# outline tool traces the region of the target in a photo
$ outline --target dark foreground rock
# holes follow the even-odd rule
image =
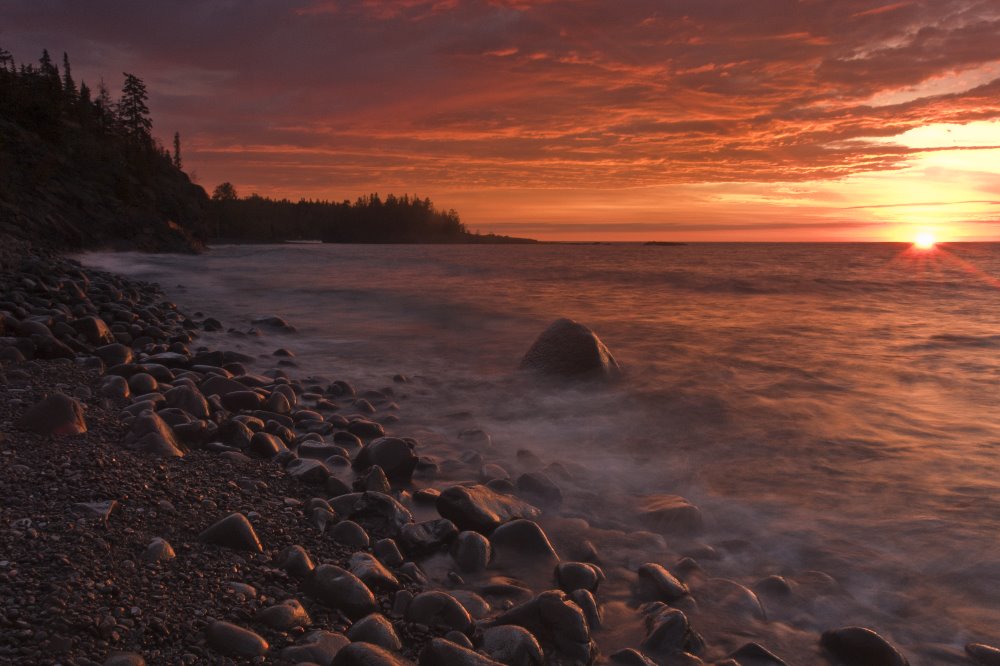
[[[542,332],[526,353],[521,362],[521,368],[557,378],[580,378],[610,380],[619,378],[622,373],[621,367],[601,340],[588,327],[569,319],[558,319]]]

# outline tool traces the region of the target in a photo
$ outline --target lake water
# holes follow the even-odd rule
[[[567,467],[564,507],[542,521],[559,549],[571,554],[583,539],[594,541],[608,570],[628,570],[649,559],[670,566],[680,554],[694,554],[708,574],[748,585],[775,573],[794,581],[796,594],[786,602],[763,599],[770,622],[749,622],[737,614],[692,609],[692,622],[717,653],[757,639],[792,663],[816,663],[817,633],[850,623],[875,628],[903,650],[914,664],[950,663],[966,642],[1000,643],[1000,282],[1000,245],[955,245],[922,252],[897,244],[700,244],[669,246],[614,244],[513,246],[221,246],[202,256],[91,254],[83,258],[89,265],[156,282],[187,312],[200,311],[245,332],[256,315],[279,314],[299,329],[297,334],[243,338],[222,332],[203,336],[209,345],[263,354],[256,370],[275,367],[270,352],[284,346],[296,353],[297,374],[346,379],[368,389],[389,385],[397,372],[414,379],[398,386],[401,421],[389,430],[419,437],[424,451],[445,459],[463,448],[458,432],[477,425],[490,434],[495,445],[485,458],[514,466],[514,451],[525,448]],[[627,369],[626,381],[607,389],[552,387],[517,373],[518,360],[541,330],[562,315],[592,327]],[[633,509],[638,497],[657,493],[680,494],[702,508],[707,530],[697,540],[639,534]],[[610,626],[632,613],[609,573],[606,614]],[[603,652],[639,641],[626,629],[597,635]]]

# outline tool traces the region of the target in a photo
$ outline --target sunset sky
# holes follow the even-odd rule
[[[1000,3],[996,0],[576,0],[186,0],[147,2],[132,0],[3,0],[0,4],[0,43],[20,61],[36,60],[42,48],[70,54],[76,79],[95,85],[101,74],[117,94],[125,70],[147,81],[156,134],[167,144],[176,129],[182,134],[185,168],[208,190],[227,179],[242,193],[341,200],[370,192],[418,193],[459,212],[470,229],[548,239],[648,240],[909,240],[926,230],[943,240],[1000,240]]]

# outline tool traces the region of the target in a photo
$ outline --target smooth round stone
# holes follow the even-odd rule
[[[132,393],[138,395],[142,395],[152,393],[156,391],[158,386],[157,380],[151,375],[147,373],[142,372],[134,375],[128,380],[129,386]]]
[[[746,664],[753,666],[787,666],[786,662],[782,660],[774,654],[759,644],[751,642],[744,645],[729,655],[729,658],[741,665]]]
[[[370,543],[370,539],[366,531],[358,524],[349,520],[344,520],[333,527],[330,531],[330,537],[335,541],[349,547],[356,548],[367,548]]]
[[[440,591],[428,591],[417,595],[410,603],[406,613],[406,619],[411,622],[417,622],[434,627],[442,627],[467,633],[472,625],[472,619],[465,607],[452,596]]]
[[[614,666],[657,666],[656,662],[652,661],[636,650],[631,648],[627,648],[616,652],[610,655],[611,664]]]
[[[674,495],[655,495],[647,497],[640,503],[639,518],[647,527],[659,533],[689,535],[700,533],[703,529],[703,518],[700,510],[695,506],[682,497]]]
[[[393,626],[385,616],[379,613],[374,613],[355,622],[347,632],[348,638],[353,642],[364,642],[373,644],[391,651],[398,651],[402,648],[402,644]]]
[[[414,521],[411,512],[389,495],[376,492],[365,492],[363,493],[351,493],[333,497],[330,501],[331,506],[338,515],[359,523],[370,533],[380,538],[385,537],[396,538],[403,526]]]
[[[966,653],[982,666],[1000,666],[1000,648],[995,647],[983,644],[971,643],[965,646]]]
[[[111,655],[103,662],[103,666],[146,666],[146,660],[140,654],[129,652],[119,652]]]
[[[528,472],[518,477],[516,484],[518,491],[526,496],[533,502],[537,502],[541,505],[549,505],[556,506],[562,503],[563,497],[561,489],[544,472]]]
[[[654,563],[647,563],[639,566],[636,594],[641,600],[663,601],[668,603],[676,600],[688,594],[689,590],[687,586],[679,580],[661,565]]]
[[[557,654],[549,656],[575,663],[592,663],[597,648],[591,640],[586,619],[582,611],[566,594],[556,590],[550,590],[542,593],[530,600],[505,612],[495,619],[495,625],[518,625],[530,631],[543,645],[551,646]]]
[[[20,427],[41,435],[61,437],[81,434],[87,432],[83,407],[79,401],[60,392],[56,392],[40,401],[27,410],[18,422]]]
[[[529,631],[522,627],[514,625],[502,625],[487,629],[483,633],[480,649],[493,659],[509,666],[544,666],[544,655],[542,649],[533,635]]]
[[[199,535],[201,541],[234,549],[254,551],[259,553],[263,551],[261,543],[248,519],[240,513],[233,513],[210,526]]]
[[[306,610],[297,599],[289,599],[278,604],[259,610],[255,617],[255,621],[276,631],[287,631],[295,627],[305,627],[312,623]]]
[[[410,662],[397,657],[384,648],[370,643],[360,642],[353,642],[341,649],[332,662],[330,666],[411,666]],[[444,662],[438,666],[445,666]]]
[[[595,333],[585,326],[571,319],[559,318],[538,336],[521,361],[520,367],[525,370],[530,370],[550,377],[562,379],[592,379],[608,381],[616,379],[622,375],[622,368],[608,349]]]
[[[105,377],[99,390],[99,394],[103,397],[118,400],[127,399],[131,394],[128,383],[124,378],[114,375],[109,375]]]
[[[254,391],[247,390],[243,386],[243,390],[238,390],[225,393],[221,395],[221,404],[228,410],[232,412],[258,410],[263,403],[264,399],[260,394]]]
[[[355,552],[349,560],[349,568],[351,572],[365,583],[369,588],[386,591],[394,591],[400,588],[399,580],[371,554],[364,552]]]
[[[373,549],[374,556],[383,564],[390,567],[395,567],[400,565],[404,562],[404,558],[397,545],[393,539],[386,538],[378,541],[374,544]]]
[[[309,595],[331,607],[343,611],[350,619],[358,619],[376,611],[377,606],[371,590],[355,575],[334,565],[322,564],[314,569],[312,573],[305,581],[304,588]]]
[[[330,471],[325,464],[318,460],[302,458],[295,458],[284,468],[287,474],[298,481],[303,483],[315,485],[325,485],[330,475]]]
[[[269,648],[268,642],[259,635],[252,631],[224,621],[215,621],[208,627],[207,634],[208,644],[219,653],[234,657],[257,657],[266,654]]]
[[[263,432],[254,433],[246,450],[246,452],[252,456],[265,459],[269,459],[273,458],[280,453],[288,449],[279,438],[273,435]]]
[[[347,427],[347,431],[361,439],[373,439],[385,436],[384,428],[379,423],[364,419],[359,419],[350,422]]]
[[[736,614],[747,620],[755,619],[761,621],[766,621],[766,613],[757,595],[744,586],[732,580],[719,578],[712,578],[700,584],[698,588],[698,603],[708,609],[716,609],[723,610],[730,614]]]
[[[823,647],[836,658],[853,666],[908,666],[908,661],[887,641],[871,629],[860,627],[846,627],[829,631],[823,633],[820,642]]]
[[[702,643],[701,638],[692,631],[686,615],[680,610],[669,607],[661,603],[656,611],[647,616],[647,625],[650,630],[640,646],[644,653],[661,658],[685,651],[699,651]]]
[[[276,559],[276,564],[281,568],[296,578],[304,578],[308,576],[315,567],[310,557],[305,549],[299,545],[295,545],[285,548]]]
[[[490,615],[491,611],[491,605],[481,596],[472,591],[460,589],[453,589],[448,593],[453,597],[466,609],[472,618],[478,620],[483,619]]]
[[[486,534],[490,533],[504,523],[517,518],[534,518],[540,515],[540,511],[535,507],[515,497],[501,494],[484,485],[465,486],[457,485],[442,491],[436,502],[436,508],[441,516],[450,520],[461,530],[471,530]]]
[[[323,630],[317,630],[306,634],[292,645],[285,648],[281,651],[281,658],[287,662],[294,664],[312,663],[326,665],[332,663],[337,654],[350,643],[348,638],[342,634]]]
[[[594,596],[589,590],[583,589],[576,589],[569,593],[569,598],[581,608],[587,621],[588,626],[592,632],[600,628],[603,624],[603,620],[600,609]]]
[[[419,459],[414,452],[414,446],[412,442],[403,439],[392,437],[379,437],[363,447],[356,456],[353,465],[355,470],[364,470],[372,466],[378,466],[383,470],[389,480],[404,483],[410,480]]]
[[[492,553],[492,549],[489,540],[479,533],[472,531],[466,531],[458,534],[451,548],[451,555],[460,570],[467,573],[475,573],[485,570],[488,565]]]
[[[180,409],[194,417],[200,419],[208,418],[210,413],[208,404],[205,398],[197,389],[184,385],[179,385],[165,392],[164,395],[165,401],[168,407]]]
[[[541,527],[532,521],[523,519],[509,522],[502,525],[493,532],[490,538],[491,545],[496,554],[497,562],[503,566],[529,566],[545,564],[554,564],[559,561],[559,557]]]
[[[148,562],[161,562],[168,561],[175,558],[175,552],[169,543],[165,540],[161,538],[154,538],[143,552],[142,559]]]
[[[302,458],[311,458],[320,460],[324,460],[334,455],[338,455],[347,458],[349,454],[346,449],[341,446],[320,441],[304,441],[296,449],[297,454]]]
[[[556,580],[560,588],[568,593],[578,589],[583,589],[593,593],[597,591],[600,584],[605,578],[604,572],[597,566],[589,563],[575,562],[566,562],[557,565],[555,571]]]
[[[441,549],[449,544],[458,534],[458,530],[452,522],[444,518],[404,525],[401,530],[398,540],[404,551],[412,557],[425,555]]]
[[[434,638],[426,644],[419,657],[418,666],[504,666],[503,664],[450,641],[440,638]]]
[[[509,480],[510,476],[506,469],[496,464],[491,463],[483,465],[479,473],[479,478],[481,482],[486,483],[495,480]]]

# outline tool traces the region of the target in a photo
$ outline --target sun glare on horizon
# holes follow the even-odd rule
[[[934,248],[936,244],[935,236],[929,232],[919,232],[914,239],[914,247],[923,250],[928,250]]]

